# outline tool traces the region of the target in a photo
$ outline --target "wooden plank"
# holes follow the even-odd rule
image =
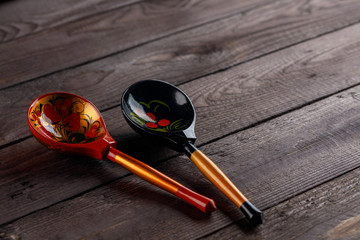
[[[343,30],[279,52],[214,75],[185,84],[182,88],[194,101],[198,114],[198,124],[196,129],[199,136],[198,144],[202,144],[243,128],[262,120],[290,110],[301,105],[337,91],[350,85],[358,82],[359,69],[354,67],[352,63],[360,60],[358,39],[360,24]],[[3,196],[0,202],[4,202],[4,221],[16,218],[57,201],[77,194],[124,175],[123,171],[117,170],[109,176],[105,176],[108,170],[100,173],[101,177],[95,180],[85,180],[87,183],[72,181],[66,185],[64,181],[56,181],[56,188],[51,184],[35,177],[50,172],[48,178],[61,179],[69,178],[68,173],[74,171],[71,167],[69,158],[52,155],[46,155],[45,149],[40,150],[41,146],[31,139],[19,143],[2,150],[2,168],[4,172],[2,191],[9,194]],[[143,160],[150,159],[163,160],[172,154],[163,149],[160,153],[147,147],[149,152],[137,152],[147,143],[143,142],[135,145],[139,139],[127,125],[122,118],[120,108],[118,107],[104,113],[105,121],[110,128],[110,132],[119,142],[120,149]],[[27,194],[19,195],[15,200],[10,197],[19,190],[23,189],[21,182],[30,182],[41,190],[36,192],[40,199],[27,198]],[[34,166],[38,166],[42,172],[38,173],[36,167],[32,167],[32,174],[25,175],[30,167],[26,166],[26,155]],[[234,99],[227,102],[227,109],[231,109],[231,114],[222,112],[225,105],[223,99]],[[223,88],[210,84],[218,79],[223,79]],[[244,79],[239,76],[248,71],[249,77]],[[96,165],[94,165],[89,175],[96,174]],[[213,118],[206,118],[209,112],[213,113]],[[57,159],[55,168],[54,161],[48,161],[53,158]],[[202,90],[202,86],[208,86],[207,91]],[[308,77],[315,73],[319,75],[315,77]],[[57,172],[56,167],[62,170]],[[24,160],[24,165],[19,164]],[[27,191],[35,191],[34,188]],[[193,91],[197,88],[199,92]],[[69,189],[70,183],[73,187]],[[76,176],[84,173],[80,172]]]
[[[82,0],[78,1],[54,0],[50,1],[44,0],[29,0],[25,1],[6,1],[0,3],[0,43],[9,41],[42,31],[92,15],[97,14],[134,3],[141,1],[139,0],[128,0],[118,1],[112,0],[108,1],[94,0],[86,1]]]
[[[239,12],[246,11],[266,2],[265,0],[247,0],[243,1],[231,0],[210,0],[206,1],[196,0],[186,1],[176,0],[174,1],[145,1],[92,16],[72,22],[10,42],[6,42],[0,45],[0,70],[1,74],[0,87],[2,88],[47,74],[87,62],[96,59],[161,38],[180,31]]]
[[[116,106],[120,103],[121,93],[131,84],[139,80],[149,78],[156,78],[163,79],[176,84],[216,71],[292,44],[344,26],[358,20],[359,12],[353,13],[354,6],[360,5],[359,1],[351,2],[319,0],[312,3],[311,14],[305,16],[300,13],[305,1],[282,1],[256,8],[244,15],[239,15],[182,33],[173,36],[87,65],[42,78],[33,81],[0,91],[0,101],[6,104],[2,109],[0,132],[0,146],[29,136],[28,128],[19,126],[24,126],[23,118],[17,116],[24,116],[28,105],[38,96],[50,91],[70,91],[83,96],[94,102],[99,109]],[[275,55],[275,61],[272,56],[256,62],[259,66],[248,63],[243,66],[237,67],[227,73],[222,73],[203,79],[200,84],[210,90],[204,95],[211,97],[202,101],[211,103],[214,107],[223,108],[224,103],[241,111],[248,103],[242,97],[255,98],[251,91],[261,84],[277,84],[277,81],[288,81],[281,72],[276,72],[271,79],[263,79],[265,74],[285,65],[301,66],[297,61],[302,58],[311,58],[322,52],[324,42],[318,41],[316,45],[319,49],[315,49],[308,45],[302,45],[305,52],[298,53],[296,48]],[[355,74],[340,81],[333,75],[327,80],[326,75],[310,77],[314,73],[309,64],[307,74],[291,77],[297,81],[305,77],[309,88],[323,88],[320,92],[311,90],[313,98],[308,95],[295,100],[290,99],[292,106],[305,103],[307,99],[313,99],[352,85],[358,81]],[[331,37],[322,39],[324,41],[334,41],[324,50],[324,54],[332,48],[340,47],[358,36],[357,32],[348,32],[344,38],[341,33],[335,36],[336,41]],[[256,120],[252,122],[252,116],[244,116],[237,120],[245,121],[237,126],[226,124],[226,126],[232,128],[230,132],[257,121],[264,116],[255,116]],[[225,96],[242,95],[240,100],[237,96],[232,103],[218,99],[214,101],[214,96],[218,96],[220,89]],[[200,119],[207,118],[206,109],[201,102],[197,107]],[[193,98],[198,98],[191,85],[182,87]],[[337,67],[346,69],[344,77],[353,72],[352,64]],[[213,133],[204,131],[199,133],[202,137]],[[293,89],[288,95],[294,94],[299,95],[299,91]],[[214,84],[222,83],[224,78],[225,85],[221,88]],[[294,82],[292,87],[301,88],[301,84]],[[269,108],[266,117],[273,114]],[[202,93],[208,90],[201,88]],[[286,18],[283,13],[289,13]],[[260,33],[266,36],[261,38]],[[257,99],[248,99],[253,102]],[[225,133],[221,129],[220,134]]]
[[[244,131],[237,133],[205,146],[201,149],[210,156],[248,197],[256,205],[263,209],[271,207],[285,200],[354,169],[360,167],[359,155],[360,113],[359,95],[360,86],[349,90]],[[194,239],[213,232],[241,219],[242,215],[229,201],[223,198],[217,190],[206,181],[185,156],[173,158],[159,165],[158,169],[202,193],[215,199],[220,210],[210,215],[204,215],[177,199],[156,189],[132,175],[109,184],[77,197],[31,214],[2,227],[0,232],[24,239],[35,239],[39,238],[60,239],[74,238],[79,239],[114,239],[118,238],[129,239],[134,237],[151,239],[168,238]]]
[[[0,179],[0,224],[4,223],[22,216],[35,210],[43,208],[88,190],[102,185],[114,180],[125,176],[129,174],[125,169],[109,161],[102,161],[81,157],[70,157],[51,151],[44,147],[33,138],[24,141],[1,150]],[[124,121],[119,110],[119,109],[108,111],[104,114],[105,120],[114,123],[109,125],[108,129],[118,144],[118,149],[126,151],[126,153],[152,165],[171,156],[174,156],[174,152],[169,151],[155,144],[152,144],[141,138],[134,132],[130,128]],[[117,119],[121,119],[120,124]]]
[[[243,220],[201,239],[214,239],[218,240],[233,239],[283,239],[328,239],[332,240],[337,239],[347,240],[354,239],[360,239],[360,209],[359,205],[360,199],[360,185],[359,181],[360,169],[357,169],[340,177],[299,195],[265,211],[266,221],[256,229],[247,228]]]

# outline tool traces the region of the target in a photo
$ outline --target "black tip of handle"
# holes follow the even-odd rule
[[[247,218],[251,223],[256,225],[258,224],[262,224],[263,222],[263,213],[248,201],[245,201],[240,207],[240,209]]]

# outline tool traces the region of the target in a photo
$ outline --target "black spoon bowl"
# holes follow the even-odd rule
[[[175,86],[164,81],[156,80],[143,80],[132,85],[123,93],[122,100],[122,111],[127,121],[134,130],[141,134],[151,138],[156,139],[171,148],[179,152],[185,152],[202,173],[241,210],[244,214],[252,223],[259,224],[263,223],[263,213],[250,203],[246,198],[226,176],[208,157],[193,145],[196,139],[194,128],[195,127],[196,115],[194,107],[188,96],[181,90]]]
[[[189,141],[194,143],[196,139],[194,128],[196,116],[194,108],[190,100],[186,94],[179,89],[170,84],[163,81],[155,80],[145,80],[134,84],[125,91],[122,97],[122,107],[123,113],[127,121],[133,129],[139,133],[147,136],[156,138],[171,148],[180,152],[184,150],[184,143]]]

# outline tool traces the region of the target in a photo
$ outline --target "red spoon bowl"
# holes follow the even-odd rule
[[[35,138],[50,149],[71,154],[83,155],[95,158],[100,160],[106,158],[106,154],[109,147],[116,147],[116,142],[109,134],[99,111],[93,104],[84,98],[69,93],[59,92],[45,94],[35,99],[28,109],[27,116],[27,121],[30,129]]]
[[[214,201],[187,188],[169,177],[146,164],[116,149],[116,143],[107,130],[101,114],[98,110],[91,102],[84,98],[70,93],[60,92],[55,92],[43,95],[35,99],[28,108],[27,115],[27,122],[32,133],[37,140],[50,149],[69,154],[83,155],[101,160],[108,159],[117,163],[136,175],[153,184],[179,197],[206,213],[217,210]]]

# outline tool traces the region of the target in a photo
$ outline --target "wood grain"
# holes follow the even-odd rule
[[[313,2],[312,12],[304,17],[301,11],[306,1],[298,1],[296,6],[294,1],[283,1],[256,8],[244,15],[238,15],[163,39],[87,65],[37,79],[33,81],[0,91],[0,102],[5,103],[2,110],[0,130],[0,146],[30,136],[23,119],[17,116],[24,116],[28,105],[38,96],[50,91],[67,91],[76,93],[93,101],[100,110],[118,105],[123,91],[131,84],[141,79],[152,78],[164,79],[175,84],[180,84],[184,82],[259,56],[300,41],[329,32],[358,20],[358,10],[354,14],[350,8],[360,1],[351,2],[347,5],[343,2],[322,0]],[[296,63],[299,59],[297,55],[310,58],[322,52],[324,41],[336,40],[327,47],[324,54],[332,48],[352,43],[353,35],[358,36],[354,29],[346,32],[344,37],[340,34],[316,42],[319,50],[312,48],[311,43],[302,48],[304,52],[298,53],[296,48],[277,54],[273,66],[271,57],[235,68],[230,72],[222,73],[200,80],[201,92],[211,90],[205,96],[211,98],[200,101],[210,102],[215,107],[226,109],[233,108],[240,109],[246,106],[239,97],[243,93],[248,97],[256,98],[250,91],[261,84],[274,84],[281,79],[287,81],[281,72],[277,72],[270,81],[265,73],[274,71],[283,65],[294,64],[301,70],[301,64]],[[353,75],[341,82],[335,75],[328,79],[324,76],[315,76],[313,70],[308,67],[305,73],[298,72],[301,76],[292,75],[291,79],[297,80],[307,78],[309,88],[323,88],[322,94],[312,90],[310,91],[318,97],[349,86],[359,81]],[[223,100],[212,100],[220,91],[229,98],[236,96],[233,103]],[[186,85],[182,88],[194,99],[194,85]],[[245,120],[244,124],[240,124],[240,128],[255,121],[243,116],[240,120]],[[197,109],[202,119],[207,118],[206,108]],[[292,104],[303,104],[308,96],[301,97]],[[347,72],[347,76],[352,74],[352,65],[344,66]],[[219,89],[217,85],[222,79],[226,79],[225,85]],[[210,135],[213,131],[199,132],[199,136]],[[226,127],[240,129],[235,125],[227,124]],[[301,84],[295,82],[293,87],[299,88]],[[288,16],[284,17],[284,12],[288,12]],[[272,30],[273,34],[264,34]],[[341,14],[350,9],[348,14]],[[256,116],[256,121],[263,116]],[[261,31],[265,36],[259,37]],[[301,91],[294,90],[298,95]],[[203,102],[197,107],[203,107]],[[214,85],[207,83],[214,81]],[[219,131],[220,135],[226,131]],[[224,108],[227,103],[230,107]],[[337,67],[342,68],[343,64]]]
[[[244,131],[237,133],[205,146],[201,149],[210,156],[234,182],[251,201],[262,209],[272,207],[285,200],[354,169],[360,167],[359,151],[360,115],[360,106],[359,102],[360,86],[349,90]],[[184,203],[149,185],[132,175],[116,181],[69,200],[31,214],[1,228],[1,233],[17,236],[23,239],[36,239],[41,238],[58,239],[79,238],[88,239],[115,239],[120,236],[126,240],[134,237],[154,239],[164,238],[171,239],[177,238],[192,239],[206,235],[243,218],[240,212],[213,187],[200,174],[185,156],[173,158],[160,164],[157,168],[194,189],[215,199],[220,210],[209,216],[203,215]],[[246,227],[246,222],[240,222],[240,228]]]
[[[0,239],[193,239],[201,237],[215,239],[243,238],[252,239],[358,239],[360,234],[359,181],[360,82],[358,69],[360,26],[359,1],[322,0],[222,1],[211,0],[165,1],[83,1],[54,0],[51,4],[40,0],[35,4],[30,0],[22,5],[20,1],[7,1],[0,6],[0,88],[1,115],[0,123]],[[78,157],[69,157],[49,151],[34,140],[27,129],[24,113],[30,102],[45,91],[72,91],[88,98],[101,109],[111,133],[119,144],[119,149],[146,162],[193,189],[216,200],[219,210],[211,215],[204,215],[185,202],[139,179],[113,163]],[[256,206],[266,210],[265,225],[251,229],[242,214],[205,179],[184,155],[178,155],[140,137],[125,124],[120,112],[119,101],[122,92],[128,85],[144,78],[160,78],[176,84],[189,94],[198,112],[197,135],[201,150],[208,154]]]
[[[176,32],[181,31],[239,12],[245,11],[268,1],[262,0],[248,0],[244,1],[230,0],[219,1],[215,0],[193,0],[183,1],[179,0],[169,1],[157,0],[159,1],[145,1],[91,16],[50,29],[43,32],[36,33],[11,42],[6,42],[0,45],[0,70],[1,74],[0,87],[6,87],[63,69],[71,67],[146,43],[167,36]]]
[[[78,157],[68,157],[58,153],[49,150],[36,141],[33,137],[20,143],[8,147],[1,150],[0,181],[0,224],[22,216],[27,213],[46,207],[55,203],[74,196],[85,191],[92,189],[129,174],[126,170],[110,161],[100,161],[93,159]],[[110,122],[108,129],[118,144],[118,149],[124,151],[132,156],[152,165],[170,156],[174,156],[174,152],[168,151],[155,144],[149,144],[146,140],[141,138],[134,132],[130,128],[125,122],[122,117],[118,108],[114,110],[108,111],[103,115],[106,123]]]
[[[360,60],[360,43],[355,36],[359,36],[360,24],[348,28],[284,50],[241,65],[222,72],[189,82],[181,86],[191,98],[197,111],[197,134],[202,141],[206,141],[226,135],[283,113],[310,103],[326,96],[360,83],[359,70],[352,63]]]
[[[25,1],[2,1],[0,4],[0,43],[9,41],[45,30],[86,17],[135,3],[142,1],[140,0],[125,0],[121,1],[109,0],[105,1],[97,0],[80,0],[76,1],[56,0],[49,1],[45,0],[29,0]]]
[[[181,86],[190,96],[194,101],[198,114],[198,124],[196,130],[199,137],[198,144],[203,144],[207,142],[239,130],[264,119],[272,117],[337,91],[350,85],[358,83],[358,69],[352,67],[351,62],[356,62],[360,56],[358,40],[350,37],[359,34],[360,24],[353,27],[316,39],[231,69]],[[2,191],[7,193],[0,202],[6,202],[3,206],[5,222],[40,208],[50,205],[61,199],[65,199],[82,192],[123,176],[125,172],[114,168],[114,173],[107,175],[107,165],[99,165],[106,169],[102,172],[96,172],[99,166],[96,162],[88,170],[90,179],[92,174],[101,174],[98,179],[76,182],[76,177],[66,184],[58,179],[69,178],[68,174],[74,170],[70,166],[71,158],[60,157],[54,153],[50,154],[32,139],[2,149],[2,169],[4,173],[2,181]],[[142,152],[137,149],[149,149],[145,142],[136,142],[141,138],[133,133],[124,121],[119,107],[104,112],[105,121],[109,127],[111,133],[119,143],[120,149],[143,160],[150,159],[163,160],[175,153],[163,150],[158,153],[159,148]],[[30,182],[37,187],[27,191],[41,190],[36,193],[37,199],[28,198],[26,194],[22,194],[15,199],[11,197],[23,188],[21,182]],[[238,77],[238,73],[243,74],[244,70],[253,73],[244,80]],[[49,174],[45,179],[52,178],[58,180],[51,184],[38,176]],[[222,78],[224,89],[210,83]],[[231,110],[231,114],[224,112],[225,106]],[[308,78],[314,73],[318,73],[317,77]],[[33,173],[29,175],[27,169],[32,169]],[[208,86],[208,90],[202,90],[203,86]],[[232,101],[222,102],[231,97]],[[207,118],[211,112],[213,118]],[[53,158],[57,161],[48,161]],[[30,163],[25,160],[32,159]],[[83,174],[78,172],[75,176]],[[33,168],[26,165],[32,164]],[[73,187],[69,189],[70,183]]]
[[[360,169],[356,169],[334,180],[326,183],[320,186],[305,192],[280,204],[265,211],[266,220],[263,225],[256,229],[246,228],[242,228],[243,220],[235,223],[207,237],[200,239],[214,239],[218,240],[237,239],[247,239],[251,240],[262,239],[323,239],[331,240],[338,239],[347,240],[360,238],[360,209],[359,205],[360,199],[360,184],[358,180],[360,175]]]

